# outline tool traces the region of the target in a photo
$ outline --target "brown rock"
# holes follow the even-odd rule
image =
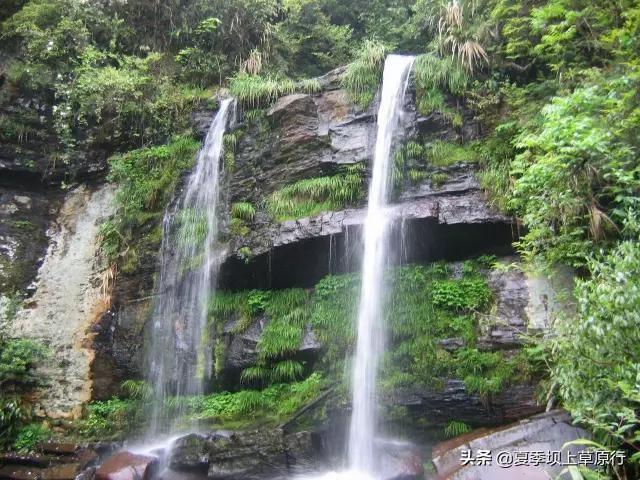
[[[47,467],[53,462],[53,458],[49,456],[40,454],[22,454],[14,452],[8,452],[0,455],[0,465],[21,465],[37,467]]]
[[[6,466],[0,467],[0,479],[7,480],[38,480],[42,479],[42,470],[40,469],[27,466],[15,465],[10,465]]]
[[[80,465],[77,463],[67,463],[50,467],[43,470],[42,475],[43,480],[74,480],[76,476],[80,470]]]
[[[40,449],[46,453],[61,455],[59,454],[74,454],[80,449],[79,445],[72,443],[64,443],[54,442],[48,441],[50,442],[45,442],[40,445]]]
[[[96,472],[96,480],[150,480],[154,475],[158,466],[158,459],[152,456],[135,454],[128,452],[119,452],[108,459],[100,466]]]

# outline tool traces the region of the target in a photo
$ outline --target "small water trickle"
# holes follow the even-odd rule
[[[334,235],[330,233],[329,238],[329,246],[328,267],[328,274],[332,274],[333,258],[334,237]]]
[[[188,179],[184,195],[173,208],[166,211],[163,222],[163,234],[160,255],[160,270],[147,354],[147,378],[153,390],[151,420],[148,434],[149,438],[157,438],[158,434],[173,432],[181,418],[180,411],[169,419],[163,416],[166,399],[173,395],[190,395],[202,393],[205,380],[211,372],[211,349],[206,348],[206,335],[207,304],[215,286],[216,278],[223,252],[218,245],[218,208],[220,201],[220,187],[222,170],[223,136],[230,117],[235,111],[234,99],[224,99],[210,127],[203,146],[199,152],[196,164]]]

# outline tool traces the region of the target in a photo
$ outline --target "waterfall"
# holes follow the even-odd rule
[[[356,471],[373,473],[375,466],[374,440],[376,433],[376,384],[379,359],[383,345],[382,337],[384,293],[383,274],[389,252],[388,244],[389,216],[386,211],[389,187],[392,139],[403,107],[403,101],[409,74],[414,58],[409,56],[389,55],[385,61],[381,99],[377,119],[377,134],[373,160],[373,172],[369,190],[367,213],[363,227],[364,237],[364,253],[362,265],[362,279],[357,326],[357,343],[352,382],[352,414],[348,446],[349,467]]]
[[[202,394],[204,380],[211,375],[211,354],[206,345],[208,300],[214,288],[222,251],[217,247],[218,233],[218,207],[220,200],[221,159],[223,151],[223,137],[229,116],[235,109],[234,99],[224,99],[210,126],[203,146],[198,154],[197,162],[188,179],[184,195],[174,208],[167,209],[163,222],[163,234],[160,255],[160,273],[157,285],[147,353],[147,377],[153,391],[149,436],[174,428],[178,415],[171,421],[162,417],[165,400],[169,395]]]

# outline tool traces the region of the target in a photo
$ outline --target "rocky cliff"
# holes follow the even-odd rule
[[[4,303],[10,302],[9,292],[26,292],[27,298],[12,327],[13,334],[37,338],[52,348],[54,361],[46,370],[55,386],[44,390],[42,405],[48,414],[72,415],[89,399],[107,398],[119,391],[120,381],[141,376],[145,326],[153,299],[154,251],[149,249],[148,256],[134,272],[120,272],[114,286],[109,275],[101,279],[105,266],[100,263],[97,245],[99,223],[110,214],[111,187],[81,185],[64,194],[57,189],[23,188],[16,179],[26,171],[22,161],[3,161],[0,168],[13,176],[4,187],[0,248]],[[320,78],[321,92],[314,94],[293,94],[280,98],[268,109],[258,112],[241,109],[229,152],[234,156],[226,167],[228,203],[247,202],[255,206],[257,212],[238,229],[232,228],[233,218],[227,217],[226,257],[220,270],[219,287],[226,290],[314,287],[326,274],[339,274],[357,270],[359,263],[360,230],[364,213],[362,196],[336,210],[276,222],[266,206],[271,195],[300,180],[338,174],[347,165],[362,165],[362,191],[366,191],[370,153],[375,122],[375,102],[367,110],[355,106],[339,84],[340,69]],[[397,243],[401,246],[390,261],[397,264],[449,261],[454,269],[457,261],[484,254],[510,255],[516,230],[512,221],[488,205],[476,179],[476,166],[462,162],[437,167],[421,160],[417,177],[398,183],[389,215],[395,217]],[[518,351],[521,332],[543,331],[548,323],[548,307],[554,289],[542,280],[535,280],[518,271],[495,272],[488,278],[496,308],[477,343],[486,351]],[[479,396],[466,393],[461,379],[450,378],[440,390],[404,389],[388,399],[393,405],[406,407],[415,413],[433,415],[445,422],[455,411],[461,418],[480,423],[497,423],[518,418],[537,410],[533,384],[516,384],[494,400],[490,410]],[[465,113],[462,126],[455,127],[441,115],[419,116],[411,92],[407,95],[403,134],[396,139],[396,144],[470,141],[478,134],[478,125]],[[229,378],[236,378],[241,369],[253,365],[264,322],[257,322],[239,334],[226,327],[222,333],[227,353],[220,369]],[[310,327],[298,349],[305,358],[317,358],[324,347]],[[194,130],[202,132],[211,120],[211,112],[194,113]],[[441,339],[455,350],[458,339]]]

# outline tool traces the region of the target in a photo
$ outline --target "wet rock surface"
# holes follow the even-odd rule
[[[388,213],[397,223],[408,222],[415,220],[430,220],[441,225],[488,224],[510,224],[512,220],[488,206],[474,174],[475,168],[470,165],[450,167],[449,179],[441,186],[436,188],[426,184],[407,192],[395,203],[389,207]],[[303,242],[310,239],[344,234],[348,230],[360,229],[367,211],[363,208],[323,213],[313,217],[286,221],[274,224],[269,222],[255,225],[251,232],[240,240],[236,240],[238,249],[241,245],[250,248],[252,255],[257,256],[281,246]],[[232,245],[231,252],[235,251]]]
[[[0,479],[11,480],[74,480],[83,471],[92,475],[93,468],[99,462],[100,456],[97,451],[91,448],[71,443],[45,442],[37,447],[37,452],[29,454],[7,453],[0,455]]]
[[[575,456],[583,448],[576,446],[563,447],[566,443],[580,438],[589,438],[589,433],[571,424],[571,420],[565,411],[551,411],[498,429],[474,431],[436,446],[433,451],[433,462],[439,478],[455,480],[503,480],[519,478],[535,480],[553,478],[570,478],[564,475],[557,477],[564,466],[560,464],[567,461],[569,453]],[[531,462],[524,461],[522,465],[513,465],[509,468],[499,467],[498,455],[503,455],[506,462],[516,457],[519,451],[524,458],[528,458],[527,452],[562,452],[561,461],[557,464],[545,460],[536,465]],[[464,451],[471,451],[474,457],[479,450],[491,450],[492,462],[488,465],[462,465],[461,460]]]
[[[536,384],[528,383],[518,383],[507,386],[498,394],[494,396],[488,401],[475,394],[470,394],[466,389],[463,381],[456,379],[445,380],[443,388],[437,389],[431,389],[420,387],[405,388],[399,389],[384,400],[387,405],[395,407],[399,406],[408,408],[410,418],[429,418],[430,424],[444,426],[453,418],[460,421],[474,425],[486,425],[493,426],[518,420],[542,411],[544,407],[538,404],[536,398]]]
[[[423,456],[419,448],[410,443],[388,440],[378,440],[375,445],[379,452],[380,468],[379,477],[385,480],[416,480],[424,478]]]
[[[315,470],[318,466],[320,455],[318,440],[311,432],[302,432],[286,434],[280,429],[266,429],[258,431],[235,432],[221,431],[206,435],[192,434],[178,439],[169,456],[169,465],[171,472],[166,474],[168,478],[180,477],[184,473],[198,474],[213,480],[242,480],[282,478]]]
[[[158,471],[159,462],[157,457],[148,455],[142,455],[124,451],[116,454],[109,458],[95,471],[95,480],[150,480],[154,478]]]
[[[99,225],[111,211],[113,190],[109,185],[93,190],[81,185],[67,194],[52,227],[51,240],[47,253],[39,270],[34,294],[17,314],[15,320],[8,325],[7,332],[9,336],[27,338],[38,342],[47,347],[48,359],[36,366],[36,373],[47,380],[47,384],[38,389],[35,405],[37,414],[53,418],[78,416],[83,402],[91,399],[90,364],[93,353],[88,345],[88,327],[105,308],[100,275],[103,270],[98,253]]]
[[[16,186],[10,187],[0,186],[0,294],[10,294],[16,291],[26,291],[31,289],[30,285],[34,278],[47,250],[48,240],[47,232],[59,206],[61,195],[54,191],[29,189]]]
[[[266,125],[250,127],[242,137],[237,149],[234,172],[230,180],[229,189],[232,201],[259,201],[260,197],[268,194],[284,185],[301,179],[325,174],[333,170],[339,164],[362,162],[368,159],[372,125],[375,119],[371,110],[364,111],[350,103],[344,90],[331,90],[316,94],[293,94],[281,98],[267,111],[265,119]]]

